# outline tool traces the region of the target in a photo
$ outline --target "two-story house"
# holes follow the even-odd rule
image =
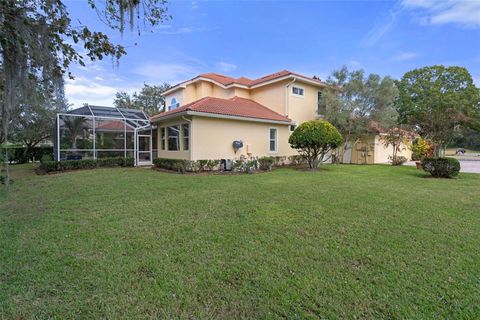
[[[324,116],[321,101],[322,92],[330,87],[318,79],[283,70],[254,80],[243,77],[234,78],[214,73],[206,73],[176,85],[163,94],[166,102],[166,111],[153,116],[149,120],[157,127],[158,157],[195,160],[206,159],[235,159],[244,156],[260,157],[265,156],[288,156],[298,154],[296,150],[291,148],[288,142],[288,138],[298,124]],[[348,148],[341,148],[340,152],[345,163],[387,163],[392,152],[392,147],[385,147],[380,136],[385,133],[371,131],[353,143],[347,143]],[[402,146],[400,154],[410,158],[411,152],[407,146]],[[233,148],[233,141],[241,141],[243,148]]]
[[[196,160],[203,159],[233,159],[242,156],[287,156],[297,154],[297,150],[291,149],[287,138],[299,123],[317,118],[318,103],[322,92],[327,86],[323,81],[287,71],[282,71],[254,80],[243,77],[235,78],[213,73],[202,74],[190,80],[180,83],[164,93],[166,104],[166,111],[151,117],[150,121],[158,126],[158,157]],[[242,141],[243,147],[235,150],[231,144],[235,141]]]

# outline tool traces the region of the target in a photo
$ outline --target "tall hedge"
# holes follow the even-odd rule
[[[456,177],[459,173],[461,168],[460,163],[457,159],[453,158],[439,157],[440,158],[434,157],[429,157],[424,159],[423,163],[423,167],[424,171],[429,172],[432,176],[437,177],[449,178]]]

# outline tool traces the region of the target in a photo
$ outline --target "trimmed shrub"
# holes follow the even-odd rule
[[[250,173],[257,169],[257,160],[253,159],[246,159],[240,158],[242,159],[236,160],[233,163],[232,171],[237,172],[246,173]]]
[[[298,126],[289,137],[289,142],[291,147],[298,150],[298,151],[307,161],[311,169],[317,169],[324,160],[325,156],[332,150],[336,148],[342,144],[343,138],[339,131],[330,122],[323,120],[310,120],[312,121],[307,121]]]
[[[452,158],[440,157],[439,158],[435,157],[430,157],[423,160],[423,167],[424,171],[428,172],[435,177],[450,178],[454,177],[458,175],[460,170],[460,162],[456,159]]]
[[[274,157],[262,157],[258,159],[259,168],[262,170],[266,170],[270,171],[276,162]]]
[[[191,170],[192,167],[190,161],[186,160],[178,159],[160,158],[157,158],[153,160],[153,162],[156,167],[165,169],[169,170],[173,170],[184,173],[186,171]]]
[[[51,155],[47,154],[46,154],[42,156],[40,160],[41,163],[49,161],[53,161],[53,157]]]
[[[408,159],[406,157],[402,156],[397,156],[393,159],[392,160],[390,156],[390,158],[392,162],[392,165],[395,166],[400,166],[404,164],[404,163],[408,161]]]
[[[205,171],[205,169],[208,164],[209,160],[198,160],[197,163],[198,169],[200,172]]]
[[[220,161],[218,160],[208,160],[208,163],[207,161],[206,167],[207,167],[209,171],[213,171],[215,167],[217,167],[219,165]]]
[[[306,159],[301,155],[292,155],[294,156],[289,156],[288,159],[290,163],[291,164],[296,166],[299,165],[304,164],[306,163]]]
[[[134,158],[113,157],[115,158],[103,158],[94,160],[92,159],[75,160],[53,161],[42,161],[39,168],[40,170],[48,173],[51,172],[84,169],[104,168],[111,167],[134,167]]]

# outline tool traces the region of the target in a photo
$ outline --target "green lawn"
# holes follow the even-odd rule
[[[458,179],[446,180],[424,178],[424,174],[411,167],[365,166],[325,166],[323,171],[315,173],[283,169],[264,174],[229,176],[193,176],[162,173],[146,169],[103,169],[34,177],[25,167],[15,167],[16,181],[8,195],[0,194],[0,318],[113,318],[318,318],[470,318],[480,318],[480,175],[461,173]]]

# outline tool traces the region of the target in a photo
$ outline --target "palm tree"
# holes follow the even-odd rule
[[[75,117],[70,117],[64,120],[64,125],[65,127],[68,131],[72,140],[72,149],[77,149],[77,137],[81,134],[83,130],[87,128],[86,119],[85,117],[79,117],[73,116]]]

